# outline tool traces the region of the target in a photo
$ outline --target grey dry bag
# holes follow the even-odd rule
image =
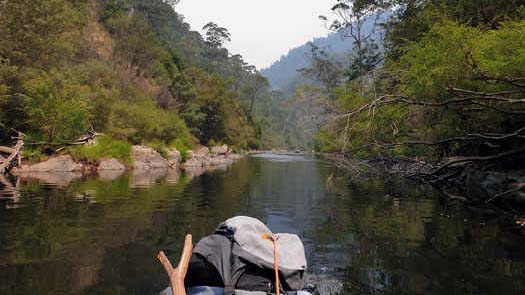
[[[201,239],[193,249],[193,256],[199,256],[202,263],[211,265],[221,277],[225,294],[233,294],[235,289],[241,289],[239,282],[243,275],[249,278],[248,273],[253,277],[259,273],[271,278],[274,268],[274,244],[263,236],[273,234],[261,221],[254,218],[243,216],[238,216],[229,219],[220,224],[214,233]],[[304,286],[304,275],[307,266],[303,244],[297,235],[280,233],[277,240],[278,256],[278,265],[280,284],[279,288],[284,291],[301,290]],[[266,291],[271,292],[271,290],[249,290],[253,291]],[[190,262],[190,275],[192,266]],[[192,257],[193,262],[197,260]]]

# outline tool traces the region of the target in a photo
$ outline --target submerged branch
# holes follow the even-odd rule
[[[489,156],[469,157],[464,157],[450,161],[438,167],[426,175],[435,175],[447,168],[453,165],[458,164],[464,164],[474,162],[482,162],[498,160],[519,154],[525,153],[525,147],[520,149],[516,149],[504,152]]]

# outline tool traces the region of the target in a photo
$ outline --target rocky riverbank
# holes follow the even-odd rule
[[[38,173],[59,173],[72,172],[84,174],[90,174],[98,172],[101,175],[108,174],[107,171],[124,171],[129,170],[146,172],[156,170],[164,170],[169,169],[176,170],[180,169],[185,170],[196,170],[203,171],[221,166],[227,166],[231,164],[242,157],[242,155],[234,153],[227,145],[208,147],[201,146],[194,150],[187,151],[187,158],[184,160],[181,155],[181,152],[175,149],[170,149],[165,153],[161,154],[156,150],[150,147],[143,145],[134,145],[131,150],[131,155],[132,163],[128,164],[122,162],[114,158],[106,158],[93,162],[88,162],[76,161],[72,156],[68,154],[53,156],[46,160],[38,163],[23,163],[22,166],[14,169],[12,174],[23,175]]]

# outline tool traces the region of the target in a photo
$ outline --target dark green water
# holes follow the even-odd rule
[[[398,180],[375,179],[352,181],[327,164],[300,156],[262,156],[244,159],[224,170],[183,174],[163,171],[139,175],[103,175],[99,177],[77,179],[79,175],[40,175],[35,179],[20,179],[20,189],[14,191],[4,185],[0,201],[0,294],[157,294],[167,286],[167,279],[155,257],[158,250],[164,249],[173,261],[177,260],[185,232],[189,229],[196,240],[212,231],[218,223],[234,215],[249,215],[265,221],[273,231],[298,233],[304,241],[312,280],[321,280],[336,286],[341,284],[344,294],[525,294],[525,240],[520,230],[500,224],[497,220],[455,204],[448,204],[438,198],[430,188]]]

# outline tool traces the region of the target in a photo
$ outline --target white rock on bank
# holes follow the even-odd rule
[[[107,159],[101,160],[97,168],[97,170],[101,171],[102,170],[125,170],[126,168],[123,164],[116,159],[114,158],[109,158],[111,159]]]
[[[209,158],[209,150],[208,148],[203,146],[195,150],[189,150],[188,152],[188,156],[184,164],[185,167],[203,167],[208,160]]]
[[[213,154],[220,155],[224,155],[228,153],[228,146],[225,144],[220,146],[215,146],[211,147],[211,151]]]

